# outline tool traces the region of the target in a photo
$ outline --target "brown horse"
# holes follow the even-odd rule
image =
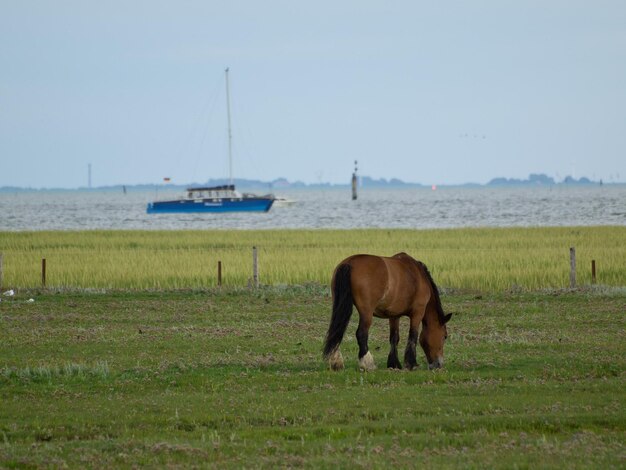
[[[399,340],[399,321],[401,316],[408,316],[410,320],[409,336],[404,356],[404,366],[410,370],[417,367],[416,346],[420,321],[422,325],[419,341],[431,369],[443,367],[443,348],[447,333],[446,324],[453,314],[444,315],[438,289],[425,265],[404,253],[399,253],[391,257],[384,257],[360,254],[348,257],[335,268],[331,284],[333,301],[332,315],[324,347],[324,355],[333,370],[343,369],[343,360],[339,347],[350,319],[354,305],[359,313],[359,323],[356,333],[359,349],[359,367],[364,370],[375,370],[375,363],[368,349],[368,333],[374,316],[389,319],[391,348],[387,362],[387,368],[403,368],[397,356],[397,347]]]

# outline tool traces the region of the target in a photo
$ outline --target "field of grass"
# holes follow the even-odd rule
[[[328,324],[330,299],[327,287],[312,284],[302,287],[268,287],[260,289],[198,289],[185,291],[84,293],[24,290],[0,303],[0,468],[165,466],[172,467],[238,468],[306,467],[311,468],[547,468],[623,468],[626,463],[626,382],[626,291],[613,288],[475,294],[443,292],[444,309],[457,312],[450,323],[444,370],[391,371],[383,368],[388,350],[386,321],[375,320],[369,342],[380,370],[364,373],[357,371],[354,317],[342,347],[347,365],[345,372],[330,372],[321,360],[322,341]],[[51,236],[60,261],[59,236]],[[165,240],[166,234],[155,234],[150,244]],[[342,257],[338,246],[330,258]],[[206,248],[189,248],[196,255]],[[402,322],[403,342],[408,324]],[[340,232],[327,235],[340,241]]]
[[[596,259],[599,285],[626,286],[626,227],[568,227],[563,228],[462,229],[430,230],[306,230],[256,231],[113,231],[0,233],[0,248],[4,261],[4,287],[33,288],[41,285],[41,258],[47,258],[47,286],[55,288],[177,289],[182,288],[205,288],[217,285],[217,262],[222,261],[224,285],[245,287],[252,276],[252,246],[258,246],[260,281],[266,285],[303,285],[309,283],[327,284],[333,269],[340,260],[352,254],[363,252],[390,256],[402,250],[427,264],[439,284],[449,288],[478,291],[530,290],[569,287],[569,247],[576,247],[579,284],[591,284],[591,260]]]

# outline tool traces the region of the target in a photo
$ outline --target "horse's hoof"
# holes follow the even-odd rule
[[[376,366],[373,357],[369,351],[363,356],[363,357],[359,359],[359,369],[363,371],[371,371],[376,369]]]
[[[341,352],[337,349],[330,355],[329,359],[329,363],[331,370],[336,371],[342,370],[344,367],[344,363],[343,358]]]

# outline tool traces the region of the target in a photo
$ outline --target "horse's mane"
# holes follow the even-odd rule
[[[420,261],[417,261],[418,266],[422,269],[425,275],[430,283],[432,287],[433,294],[435,303],[435,307],[440,324],[443,325],[445,324],[445,314],[442,306],[439,292],[438,288],[431,275],[426,265]]]

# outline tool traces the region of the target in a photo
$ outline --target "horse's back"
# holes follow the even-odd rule
[[[400,285],[407,281],[413,283],[419,274],[418,262],[407,254],[402,252],[390,257],[386,257],[367,254],[359,254],[350,256],[339,263],[335,271],[342,265],[350,265],[353,278],[360,279],[369,284],[371,283],[386,284],[389,282]]]
[[[384,259],[380,256],[365,254],[357,254],[349,257],[340,262],[336,269],[343,265],[349,265],[351,269],[351,275],[353,282],[353,289],[361,283],[366,283],[370,284],[375,283],[386,283],[387,271]]]
[[[358,308],[360,304],[375,308],[380,311],[395,314],[400,314],[411,309],[419,293],[424,290],[417,262],[405,253],[399,253],[391,257],[385,257],[362,254],[350,256],[342,261],[338,266],[349,265],[351,270],[351,286],[355,302]]]

